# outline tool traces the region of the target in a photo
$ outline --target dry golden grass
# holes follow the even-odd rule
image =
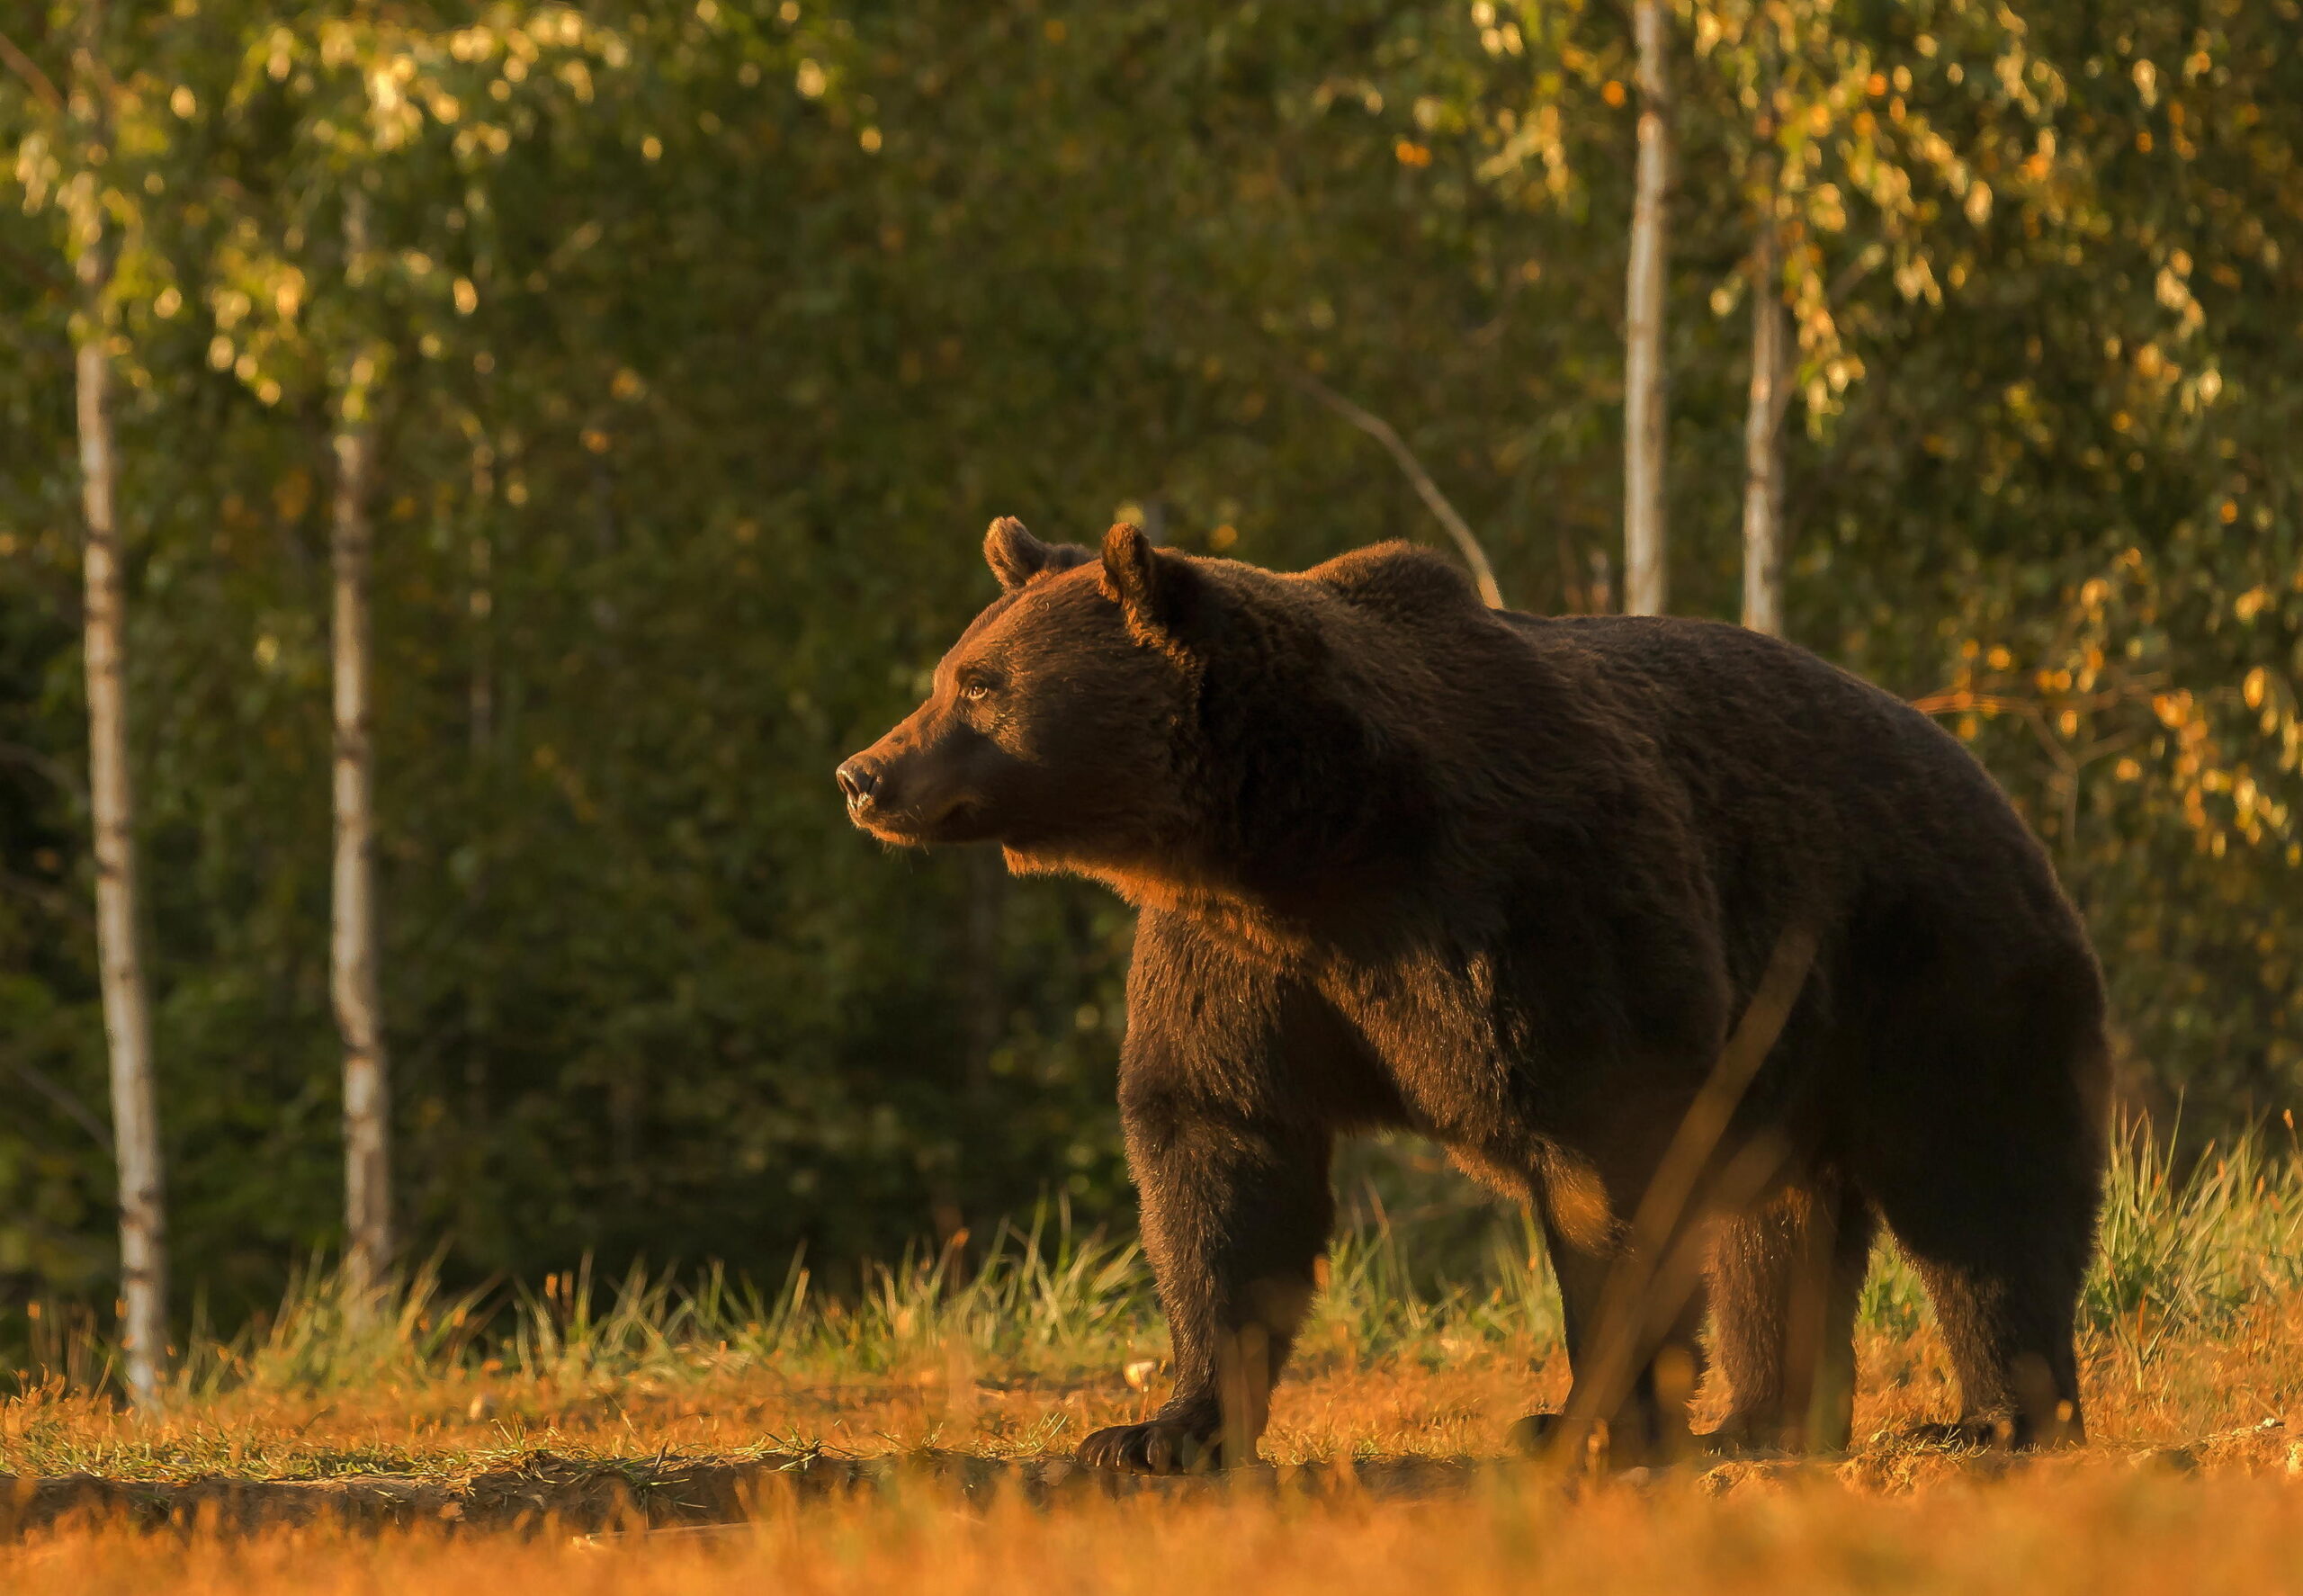
[[[1510,1420],[1561,1400],[1567,1382],[1539,1260],[1506,1244],[1479,1287],[1418,1291],[1397,1233],[1348,1235],[1263,1447],[1269,1466],[1214,1480],[1120,1484],[1068,1464],[1087,1430],[1143,1415],[1160,1394],[1160,1332],[1132,1250],[1058,1227],[1008,1238],[961,1282],[930,1259],[884,1272],[857,1298],[820,1302],[797,1272],[779,1296],[633,1278],[611,1288],[564,1278],[495,1307],[409,1281],[382,1316],[346,1314],[341,1294],[313,1281],[243,1339],[193,1348],[162,1420],[129,1417],[103,1391],[106,1349],[31,1321],[33,1367],[58,1370],[0,1404],[0,1592],[490,1591],[1110,1592],[1591,1591],[2303,1591],[2303,1152],[2250,1140],[2181,1174],[2138,1135],[2122,1144],[2083,1321],[2089,1448],[2036,1460],[1948,1453],[1897,1441],[1904,1427],[1952,1412],[1950,1375],[1907,1270],[1885,1254],[1865,1300],[1854,1452],[1803,1463],[1749,1459],[1606,1482],[1563,1480],[1498,1455]]]
[[[1948,1478],[1899,1493],[1851,1489],[1826,1477],[1712,1491],[1696,1479],[1561,1491],[1529,1480],[1488,1479],[1471,1491],[1403,1502],[1336,1491],[1314,1496],[1244,1490],[1037,1506],[1011,1496],[971,1505],[933,1490],[861,1493],[801,1507],[768,1501],[752,1520],[727,1530],[575,1538],[551,1530],[471,1535],[433,1525],[364,1537],[336,1528],[272,1529],[246,1536],[148,1531],[103,1525],[39,1531],[0,1555],[0,1583],[24,1596],[168,1591],[282,1596],[288,1592],[447,1591],[927,1592],[1259,1591],[1271,1592],[1572,1591],[1702,1592],[1869,1590],[2047,1592],[2303,1591],[2303,1486],[2267,1473],[2235,1470],[2187,1476],[2097,1460],[2039,1465],[2012,1479]]]
[[[1692,1466],[1627,1483],[1561,1483],[1496,1458],[1508,1420],[1563,1393],[1564,1368],[1542,1349],[1471,1345],[1362,1364],[1332,1354],[1283,1390],[1265,1455],[1279,1468],[1116,1495],[1058,1461],[1088,1428],[1139,1414],[1149,1402],[1112,1370],[1077,1379],[1011,1380],[926,1357],[880,1376],[787,1384],[755,1371],[717,1379],[551,1382],[488,1371],[304,1394],[246,1388],[186,1403],[157,1424],[51,1389],[1,1408],[1,1586],[11,1592],[556,1591],[1006,1592],[1015,1590],[1475,1591],[1537,1588],[1601,1592],[2303,1590],[2303,1296],[2290,1296],[2180,1342],[2098,1333],[2086,1347],[2093,1447],[2077,1455],[2013,1464],[1904,1447],[1883,1433],[1949,1410],[1949,1376],[1931,1333],[1866,1333],[1858,1433],[1875,1436],[1846,1459]],[[57,1494],[74,1473],[141,1483],[102,1496]],[[739,1523],[641,1532],[699,1518]]]
[[[452,1476],[475,1465],[541,1450],[575,1457],[728,1456],[764,1448],[880,1457],[930,1447],[1018,1460],[1067,1453],[1087,1430],[1145,1415],[1161,1393],[1157,1376],[1138,1392],[1112,1364],[1069,1377],[1019,1376],[926,1349],[882,1374],[786,1378],[748,1364],[729,1374],[542,1378],[488,1368],[446,1370],[304,1392],[252,1385],[182,1402],[157,1422],[138,1419],[112,1398],[40,1390],[0,1403],[0,1474],[87,1472],[165,1481],[220,1471],[255,1478],[364,1470]],[[1448,1340],[1367,1359],[1313,1347],[1278,1392],[1263,1455],[1275,1464],[1306,1465],[1370,1456],[1481,1457],[1494,1454],[1511,1419],[1563,1399],[1568,1374],[1555,1346]],[[2128,1333],[2087,1335],[2082,1344],[2090,1429],[2100,1447],[2166,1447],[2286,1418],[2303,1400],[2303,1292],[2257,1305],[2215,1330],[2169,1340]],[[1956,1400],[1949,1367],[1930,1327],[1904,1335],[1870,1329],[1860,1336],[1857,1434],[1872,1435],[1950,1414]]]

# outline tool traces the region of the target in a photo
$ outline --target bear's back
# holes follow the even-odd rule
[[[2079,931],[2044,851],[2002,789],[1962,743],[1904,701],[1797,646],[1727,623],[1672,617],[1587,616],[1548,619],[1509,614],[1505,618],[1536,651],[1605,690],[1653,738],[1660,761],[1687,794],[1727,892],[1770,892],[1771,878],[1829,877],[1833,896],[1923,903],[1965,920],[2019,922],[2062,939]]]

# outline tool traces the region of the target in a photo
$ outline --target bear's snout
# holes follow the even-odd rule
[[[845,761],[836,769],[835,779],[844,795],[847,806],[851,812],[860,811],[872,806],[875,801],[881,785],[881,773],[860,756]]]

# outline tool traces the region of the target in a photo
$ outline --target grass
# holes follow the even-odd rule
[[[927,1498],[852,1498],[799,1511],[767,1510],[734,1535],[585,1543],[538,1536],[484,1538],[434,1529],[393,1532],[377,1540],[292,1530],[241,1538],[67,1531],[30,1546],[9,1572],[13,1592],[99,1596],[155,1590],[242,1594],[547,1590],[570,1596],[732,1592],[983,1593],[1040,1590],[1129,1593],[1249,1590],[1281,1596],[1350,1591],[1739,1593],[1811,1590],[2049,1593],[2141,1591],[2279,1592],[2303,1589],[2303,1493],[2281,1481],[2178,1482],[2100,1469],[2045,1475],[2017,1487],[1951,1487],[1896,1498],[1816,1484],[1731,1495],[1622,1488],[1564,1497],[1522,1489],[1408,1503],[1348,1498],[1309,1502],[1268,1497],[1084,1502],[1053,1514],[1012,1499],[965,1514]]]
[[[1270,1590],[1524,1588],[1548,1580],[1586,1590],[2303,1588],[2303,1163],[2290,1133],[2178,1164],[2139,1133],[2122,1138],[2083,1324],[2083,1376],[2095,1445],[2082,1454],[2015,1466],[1904,1445],[1895,1430],[1951,1408],[1951,1378],[1909,1272],[1884,1251],[1863,1304],[1857,1450],[1815,1465],[1740,1464],[1571,1489],[1494,1460],[1507,1423],[1565,1393],[1547,1274],[1516,1218],[1472,1226],[1367,1179],[1264,1447],[1277,1470],[1116,1495],[1068,1470],[1068,1452],[1087,1430],[1143,1414],[1160,1395],[1165,1340],[1134,1246],[1075,1226],[1060,1206],[997,1235],[963,1272],[959,1253],[919,1253],[875,1273],[855,1297],[827,1301],[798,1266],[772,1289],[707,1275],[556,1276],[533,1291],[459,1296],[419,1270],[378,1314],[354,1314],[330,1279],[307,1277],[264,1324],[187,1349],[161,1420],[121,1412],[100,1340],[39,1320],[35,1363],[1,1410],[0,1583],[22,1592],[518,1588],[1004,1591],[1032,1583],[1114,1592],[1252,1581]],[[573,1533],[677,1524],[721,1527],[574,1540]]]

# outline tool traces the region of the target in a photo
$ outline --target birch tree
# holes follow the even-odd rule
[[[342,1045],[347,1285],[356,1302],[372,1303],[390,1268],[392,1252],[389,1070],[381,1024],[376,950],[371,623],[372,525],[369,512],[373,444],[369,408],[377,356],[356,345],[342,381],[334,444],[336,474],[331,519],[334,856],[331,905],[331,991]],[[354,185],[345,200],[344,238],[347,289],[357,289],[369,249],[367,198]]]
[[[1667,426],[1664,358],[1664,296],[1668,247],[1666,202],[1670,177],[1671,100],[1665,61],[1665,19],[1662,0],[1636,0],[1635,27],[1640,109],[1626,323],[1625,464],[1626,610],[1633,614],[1662,614],[1668,604],[1664,473]]]
[[[1778,157],[1765,143],[1755,158],[1757,216],[1751,272],[1752,335],[1745,432],[1745,471],[1743,505],[1743,624],[1777,637],[1784,632],[1783,466],[1779,435],[1789,393],[1791,335],[1781,290],[1783,265],[1781,226],[1778,214]],[[1761,139],[1770,132],[1762,112]]]
[[[1713,65],[1729,146],[1739,150],[1752,246],[1734,283],[1715,291],[1714,307],[1723,314],[1739,293],[1749,293],[1751,323],[1743,444],[1742,616],[1745,626],[1779,636],[1785,629],[1784,577],[1790,534],[1785,524],[1784,423],[1794,391],[1802,391],[1812,426],[1833,414],[1864,368],[1841,326],[1845,297],[1865,276],[1889,265],[1905,300],[1939,299],[1913,177],[1930,170],[1958,195],[1976,225],[1988,216],[1990,194],[1942,136],[1894,97],[1885,123],[1872,108],[1890,94],[1893,80],[1877,69],[1870,44],[1844,31],[1831,5],[1813,0],[1719,0],[1693,9],[1695,53]]]
[[[123,559],[117,517],[118,459],[113,427],[107,310],[115,255],[105,220],[103,185],[113,135],[109,79],[101,62],[106,16],[100,0],[85,0],[74,50],[67,133],[79,168],[65,195],[73,232],[80,302],[76,335],[76,421],[84,504],[84,644],[101,992],[108,1050],[119,1199],[123,1355],[131,1397],[142,1412],[157,1411],[166,1354],[166,1225],[148,990],[139,946],[139,881],[135,845],[136,804],[129,748]]]

